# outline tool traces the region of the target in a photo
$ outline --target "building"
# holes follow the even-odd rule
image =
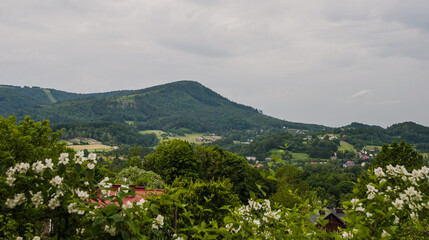
[[[313,215],[311,216],[311,220],[312,222],[316,222],[317,218],[321,215],[322,215],[324,220],[327,219],[328,223],[323,227],[327,232],[338,231],[339,231],[339,228],[346,228],[345,223],[346,222],[342,219],[346,217],[346,213],[344,209],[327,209],[327,208],[319,212],[319,215]]]

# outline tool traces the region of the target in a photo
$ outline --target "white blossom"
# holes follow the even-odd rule
[[[70,213],[74,213],[78,211],[75,207],[76,207],[77,203],[73,202],[75,203],[70,203],[68,206],[68,212]]]
[[[87,166],[88,169],[94,169],[95,165],[96,164],[90,163],[88,163]]]
[[[139,200],[136,204],[140,206],[142,206],[146,201],[146,200],[142,198],[142,199]]]
[[[123,209],[128,209],[133,208],[133,206],[132,202],[128,201],[127,200],[126,204],[123,204]]]
[[[414,220],[418,220],[418,214],[414,212],[413,211],[410,215],[410,217]]]
[[[10,167],[9,170],[6,171],[6,175],[9,177],[13,177],[16,171],[16,168],[14,168]]]
[[[414,187],[408,187],[405,192],[407,195],[411,197],[412,196],[416,194],[418,192],[416,192]]]
[[[164,218],[162,215],[158,215],[156,218],[157,223],[161,226],[163,226],[163,222]]]
[[[378,178],[386,176],[385,175],[385,173],[384,173],[382,168],[381,167],[377,167],[379,168],[374,169],[374,173]]]
[[[62,180],[65,179],[58,176],[56,176],[49,182],[54,186],[61,186],[62,184]]]
[[[30,168],[30,164],[28,163],[19,163],[21,164],[17,164],[15,167],[16,171],[20,172],[21,174],[25,174],[29,169]]]
[[[53,170],[53,168],[52,168],[54,165],[52,161],[52,159],[45,159],[45,166],[50,169]]]
[[[360,200],[355,198],[351,200],[352,205],[355,206],[358,204],[359,201]]]
[[[33,163],[32,167],[33,171],[37,172],[35,173],[39,173],[43,172],[43,170],[47,167],[40,161],[36,161],[38,162]]]
[[[60,206],[61,204],[61,203],[57,196],[56,196],[51,199],[50,200],[48,204],[48,205],[51,209],[55,209],[55,208]]]
[[[15,182],[16,178],[12,177],[7,177],[6,182],[9,186],[13,186],[14,182]]]
[[[343,232],[342,237],[348,239],[349,239],[353,238],[353,234],[348,232]]]
[[[384,230],[383,231],[381,235],[382,238],[387,237],[391,236],[390,235],[389,233]]]
[[[76,192],[79,198],[85,201],[86,200],[89,198],[89,194],[85,191],[76,190]]]
[[[368,184],[367,187],[368,190],[367,193],[373,193],[378,192],[378,188],[377,190],[373,185]]]
[[[24,193],[18,193],[20,194],[15,194],[14,199],[11,199],[7,198],[6,203],[5,203],[7,207],[12,208],[23,203],[27,200]]]
[[[393,204],[397,209],[401,210],[404,202],[402,200],[398,199],[396,199],[394,203],[393,201]]]
[[[41,191],[38,192],[32,196],[31,200],[33,204],[34,204],[36,208],[41,205],[43,204],[43,196]]]
[[[89,153],[88,158],[88,159],[93,161],[95,164],[97,162],[96,158],[96,154],[94,153]]]
[[[115,236],[116,234],[116,229],[114,225],[112,226],[105,225],[105,229],[104,230],[112,236]]]
[[[69,154],[67,153],[62,153],[59,158],[59,160],[58,164],[64,164],[64,165],[68,164],[69,160]]]
[[[395,219],[393,223],[396,225],[399,224],[399,220],[400,220],[395,214]]]

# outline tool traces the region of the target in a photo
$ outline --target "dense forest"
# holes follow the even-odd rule
[[[14,117],[7,118],[0,117],[0,210],[0,238],[21,239],[23,235],[27,239],[51,238],[63,239],[282,239],[286,236],[292,239],[328,239],[344,237],[351,239],[425,239],[429,234],[427,201],[429,169],[423,158],[412,145],[405,142],[385,144],[371,163],[366,166],[342,167],[340,160],[333,160],[322,164],[294,166],[280,156],[298,151],[325,148],[336,152],[337,142],[327,138],[308,138],[305,144],[300,141],[300,136],[287,133],[262,138],[247,146],[259,147],[264,151],[276,146],[277,142],[284,143],[283,153],[278,156],[273,155],[266,168],[253,167],[245,158],[215,146],[194,145],[182,140],[163,141],[152,151],[147,152],[142,146],[132,146],[122,158],[87,152],[75,152],[59,140],[61,131],[52,132],[49,121],[36,122],[27,117],[19,124]],[[323,216],[334,208],[347,212],[343,224],[328,231],[329,220]],[[120,124],[98,123],[89,126],[102,129],[110,127],[112,133],[121,130]],[[137,190],[147,192],[145,198],[137,199]],[[80,124],[68,127],[78,132]],[[163,189],[152,191],[150,186]],[[46,222],[51,223],[47,231]]]
[[[63,139],[71,139],[77,136],[83,138],[89,138],[96,139],[108,145],[136,145],[147,147],[153,147],[157,145],[159,141],[155,134],[141,134],[134,130],[134,129],[118,123],[110,122],[91,122],[87,123],[63,123],[53,124],[52,128],[54,131],[61,130]]]

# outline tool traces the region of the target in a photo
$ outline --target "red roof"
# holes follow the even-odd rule
[[[128,202],[137,202],[141,200],[143,198],[144,200],[146,196],[151,195],[157,194],[162,194],[164,190],[162,189],[154,189],[148,190],[144,187],[140,186],[129,185],[129,187],[134,189],[135,191],[135,196],[129,196],[123,199],[123,204],[125,204]],[[109,192],[109,196],[113,196],[116,192],[121,186],[120,184],[113,184],[111,187],[115,189],[115,191],[111,191]],[[105,205],[111,204],[111,202],[107,201],[103,202],[99,201],[100,205],[101,208]],[[90,200],[92,201],[90,202],[96,202],[94,201]],[[116,201],[115,204],[117,204]]]

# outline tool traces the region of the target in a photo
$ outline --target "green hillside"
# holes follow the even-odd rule
[[[241,130],[273,128],[280,129],[284,127],[312,130],[320,130],[324,126],[318,125],[296,123],[279,120],[262,114],[256,109],[230,101],[200,84],[192,81],[181,81],[134,91],[125,91],[82,95],[63,92],[50,89],[53,98],[57,100],[57,103],[46,104],[49,98],[44,91],[40,90],[46,96],[44,100],[37,91],[37,99],[43,99],[44,104],[40,104],[36,107],[28,108],[23,107],[17,110],[9,111],[7,115],[15,115],[20,119],[29,114],[35,120],[49,119],[52,123],[71,122],[91,122],[106,121],[122,123],[133,122],[133,126],[141,130],[150,129],[170,130],[184,128],[199,132],[205,132]]]
[[[0,85],[0,115],[6,116],[11,114],[20,110],[25,111],[30,108],[38,108],[46,105],[50,105],[59,102],[70,100],[82,99],[87,98],[96,98],[98,99],[108,97],[117,96],[121,95],[126,94],[133,91],[116,91],[104,93],[81,94],[77,93],[71,93],[63,91],[52,89],[48,89],[37,87],[21,87],[6,85]]]

